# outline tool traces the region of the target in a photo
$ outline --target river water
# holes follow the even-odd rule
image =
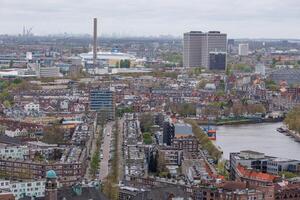
[[[300,143],[297,142],[292,138],[276,131],[276,128],[282,126],[282,123],[263,123],[259,124],[242,125],[222,126],[217,126],[217,136],[216,145],[220,147],[223,151],[223,156],[225,159],[229,159],[229,152],[238,152],[242,150],[251,150],[261,152],[267,155],[272,156],[283,158],[295,159],[300,160]]]

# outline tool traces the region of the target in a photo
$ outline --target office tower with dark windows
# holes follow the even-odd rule
[[[226,53],[222,52],[210,52],[209,55],[209,69],[212,70],[225,70],[226,68]]]
[[[90,110],[99,112],[99,114],[109,120],[113,120],[115,117],[115,99],[114,90],[112,89],[92,89],[90,92]]]
[[[221,33],[217,31],[211,31],[207,33],[206,33],[199,31],[192,31],[190,32],[184,33],[183,50],[183,63],[184,67],[200,67],[209,68],[210,57],[210,52],[227,52],[227,34]]]
[[[172,140],[175,136],[175,128],[174,124],[168,121],[165,121],[163,124],[163,143],[169,146],[171,145],[171,142]]]

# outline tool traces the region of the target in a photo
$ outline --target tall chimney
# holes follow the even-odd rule
[[[97,18],[94,18],[94,27],[93,25],[94,30],[93,33],[94,31],[93,36],[93,65],[95,69],[97,65]]]

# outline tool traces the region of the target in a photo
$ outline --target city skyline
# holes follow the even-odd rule
[[[112,2],[105,0],[98,1],[90,0],[83,2],[66,0],[64,1],[53,1],[47,0],[42,2],[35,0],[20,2],[16,0],[0,0],[0,17],[5,20],[0,20],[0,26],[6,29],[1,29],[0,34],[22,34],[24,24],[28,28],[33,27],[33,33],[37,35],[60,34],[64,33],[77,34],[92,34],[91,18],[97,17],[99,21],[99,35],[140,36],[151,36],[166,35],[181,36],[183,32],[194,30],[206,31],[213,30],[217,30],[227,33],[230,38],[291,38],[295,39],[299,38],[300,32],[300,27],[293,26],[299,22],[300,14],[298,11],[300,7],[300,2],[295,0],[288,0],[283,2],[278,0],[270,0],[245,2],[240,0],[231,1],[227,0],[214,0],[209,2],[192,0],[187,2],[180,0],[165,0],[163,1],[155,0],[150,4],[144,0],[140,1],[134,0],[127,2],[120,0]]]

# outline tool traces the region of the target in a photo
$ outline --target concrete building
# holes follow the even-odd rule
[[[266,69],[265,65],[261,64],[257,64],[255,67],[255,73],[257,74],[261,74],[259,75],[265,76],[266,74],[266,72],[265,67]]]
[[[51,77],[59,77],[60,75],[60,68],[58,67],[43,67],[39,66],[38,65],[37,70],[36,72],[38,77],[46,77],[44,78]]]
[[[180,150],[184,150],[186,152],[192,152],[196,153],[199,152],[199,143],[198,139],[194,136],[186,136],[188,137],[173,138],[172,141],[171,146]]]
[[[29,157],[29,148],[25,146],[6,146],[4,147],[0,147],[0,157],[4,158],[5,159],[26,159],[24,158]]]
[[[238,166],[240,165],[260,172],[273,174],[277,175],[281,172],[286,171],[297,173],[299,170],[300,161],[296,160],[283,159],[269,156],[267,156],[263,153],[252,151],[240,151],[242,152],[234,153],[230,153],[230,177],[233,181],[237,178],[238,170]]]
[[[249,45],[247,44],[239,44],[239,51],[238,52],[240,56],[248,56],[249,54]]]
[[[113,89],[94,89],[90,91],[90,110],[94,111],[98,111],[105,112],[108,120],[113,120],[115,116],[115,95]]]
[[[227,34],[221,33],[217,31],[211,31],[207,33],[204,33],[200,31],[192,31],[190,32],[184,33],[183,56],[183,63],[184,67],[202,67],[209,68],[209,53],[212,52],[227,52]]]
[[[59,175],[59,181],[62,186],[72,185],[76,182],[81,179],[85,172],[86,168],[86,150],[79,147],[73,147],[65,150],[60,159],[56,160],[46,159],[42,161],[35,159],[28,158],[22,159],[4,158],[0,157],[0,173],[3,177],[7,177],[13,179],[25,180],[34,179],[40,180],[46,178],[46,172],[51,169],[55,169],[57,174]],[[40,150],[36,151],[32,150],[33,155],[35,155],[35,152],[39,152],[40,154],[44,152],[47,154],[44,150]],[[42,154],[45,158],[49,156]]]
[[[171,165],[180,166],[182,162],[183,156],[183,151],[181,150],[176,149],[178,148],[164,146],[160,146],[158,149],[158,155],[164,159],[166,165]]]
[[[43,197],[45,194],[45,180],[36,180],[20,181],[0,180],[0,190],[4,190],[12,192],[16,200],[17,200],[26,196],[27,197]],[[1,200],[1,196],[0,198]]]

